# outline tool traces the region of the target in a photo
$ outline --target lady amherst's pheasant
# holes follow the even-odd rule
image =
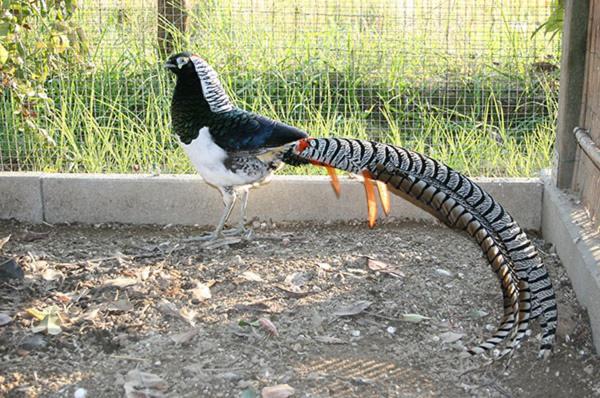
[[[211,240],[224,236],[223,229],[238,196],[241,195],[241,216],[238,227],[225,233],[229,235],[246,233],[245,218],[248,191],[251,187],[268,181],[273,172],[283,164],[281,160],[284,151],[280,150],[285,145],[307,137],[306,133],[298,129],[256,114],[251,113],[235,107],[224,90],[214,69],[203,59],[186,51],[169,57],[165,65],[176,75],[177,79],[171,104],[172,126],[189,158],[203,179],[221,192],[224,204],[224,210],[215,231],[202,239]]]

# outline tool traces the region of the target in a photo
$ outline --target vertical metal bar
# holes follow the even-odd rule
[[[556,150],[558,157],[554,174],[557,186],[562,189],[568,189],[572,188],[576,155],[577,143],[573,132],[574,128],[580,124],[585,75],[588,20],[590,0],[565,0],[565,10],[559,99],[559,113],[558,120]]]

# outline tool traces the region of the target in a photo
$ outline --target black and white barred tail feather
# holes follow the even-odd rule
[[[534,247],[522,230],[502,206],[480,187],[468,178],[435,160],[410,150],[380,143],[353,139],[340,139],[336,138],[316,139],[301,140],[293,149],[293,154],[303,159],[354,173],[369,172],[372,178],[386,183],[390,190],[407,195],[429,208],[430,212],[452,227],[464,230],[477,241],[500,281],[504,299],[504,314],[496,333],[479,345],[466,351],[471,356],[495,349],[508,342],[499,355],[503,356],[509,354],[525,339],[529,332],[529,321],[540,317],[543,333],[540,352],[540,357],[546,357],[550,352],[555,338],[557,319],[557,307],[553,288],[547,271]]]

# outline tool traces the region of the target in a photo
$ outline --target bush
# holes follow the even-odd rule
[[[34,130],[48,136],[35,120],[40,116],[39,107],[46,105],[49,99],[43,86],[50,77],[68,72],[81,61],[86,49],[83,31],[70,21],[76,6],[75,0],[1,0],[0,19],[0,85],[5,96],[10,96],[12,101],[17,103],[17,111],[20,115],[21,126],[15,126],[19,129]]]

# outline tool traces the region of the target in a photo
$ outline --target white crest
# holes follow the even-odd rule
[[[216,71],[203,59],[195,55],[192,55],[191,59],[201,83],[204,96],[212,112],[219,113],[226,112],[232,110],[234,107],[222,86],[218,78]]]

